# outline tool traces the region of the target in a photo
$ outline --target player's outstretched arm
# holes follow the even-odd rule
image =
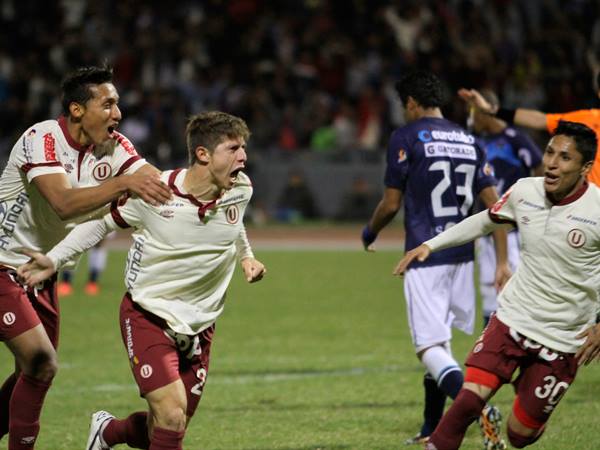
[[[431,249],[425,244],[421,244],[421,245],[407,252],[399,262],[396,266],[393,271],[393,275],[400,276],[404,275],[404,274],[411,262],[416,259],[420,262],[424,261],[428,258],[431,253]]]
[[[587,365],[595,359],[600,359],[600,324],[591,326],[576,336],[580,339],[586,338],[585,343],[577,350],[575,357],[577,360],[579,366],[583,365]]]
[[[93,211],[107,204],[128,192],[138,195],[145,201],[153,205],[162,204],[169,200],[172,194],[168,186],[159,179],[160,172],[153,166],[146,164],[132,174],[122,175],[113,178],[97,186],[80,188],[73,188],[65,174],[48,174],[35,177],[32,182],[62,220],[67,220]]]
[[[77,225],[66,237],[45,255],[41,253],[21,248],[21,252],[31,257],[33,259],[17,269],[17,274],[27,285],[32,286],[47,279],[67,262],[76,256],[99,243],[112,230],[108,225],[104,219],[97,219]]]
[[[521,108],[513,109],[509,109],[491,105],[476,89],[467,89],[463,88],[458,91],[458,95],[471,106],[474,107],[487,114],[494,115],[498,118],[510,124],[515,124],[521,126],[540,130],[544,130],[547,126],[546,113],[541,111]]]
[[[252,257],[248,257],[241,260],[242,269],[243,269],[246,279],[249,283],[253,283],[262,280],[267,271],[263,263]]]

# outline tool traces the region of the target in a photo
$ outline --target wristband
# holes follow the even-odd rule
[[[376,239],[377,237],[377,233],[372,232],[369,227],[370,226],[366,225],[363,230],[362,233],[362,238],[363,244],[366,248],[367,247],[373,243]]]
[[[500,107],[496,113],[495,116],[497,118],[504,121],[509,124],[513,124],[516,112],[516,109],[504,108]]]

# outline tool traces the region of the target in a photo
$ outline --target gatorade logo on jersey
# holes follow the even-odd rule
[[[16,318],[15,314],[11,312],[8,312],[3,315],[3,321],[5,325],[9,326],[15,323]]]
[[[225,211],[226,218],[228,223],[233,224],[237,223],[239,219],[239,210],[237,206],[238,205],[232,205],[228,207],[227,207]]]
[[[582,247],[585,243],[586,242],[586,238],[585,234],[582,230],[578,229],[573,229],[571,230],[570,230],[567,236],[567,242],[574,248],[578,248]]]
[[[92,173],[93,177],[98,181],[103,181],[109,178],[112,174],[112,169],[109,163],[105,162],[101,162],[94,167]]]

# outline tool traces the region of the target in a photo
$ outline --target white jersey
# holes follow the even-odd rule
[[[125,173],[132,173],[146,163],[137,153],[130,141],[119,133],[115,133],[115,138],[101,148],[93,146],[83,147],[73,140],[67,130],[65,117],[55,120],[48,120],[35,124],[26,131],[13,147],[6,167],[0,179],[0,265],[16,267],[27,262],[29,258],[12,250],[18,247],[25,247],[39,251],[46,252],[65,237],[74,222],[61,220],[52,207],[36,188],[32,181],[37,176],[56,173],[66,174],[72,187],[85,187],[98,185],[109,178]]]
[[[554,205],[546,196],[542,178],[524,178],[515,183],[490,210],[490,217],[495,221],[509,221],[519,228],[521,243],[521,259],[516,272],[499,295],[497,315],[502,322],[529,338],[551,349],[568,353],[575,353],[585,340],[574,337],[579,333],[594,323],[599,300],[600,276],[600,188],[586,183],[579,191]]]
[[[253,256],[247,240],[243,219],[244,213],[252,194],[252,186],[247,176],[241,172],[235,185],[218,199],[209,203],[201,203],[192,196],[185,193],[183,186],[186,169],[163,172],[162,178],[173,190],[174,198],[166,204],[154,207],[138,199],[129,199],[121,205],[114,205],[104,219],[109,229],[134,227],[133,243],[129,251],[125,272],[125,283],[133,301],[149,312],[164,319],[169,327],[179,333],[191,335],[199,332],[213,324],[223,310],[226,291],[233,274],[238,257]]]

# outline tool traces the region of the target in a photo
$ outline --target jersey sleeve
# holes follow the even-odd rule
[[[507,134],[512,146],[516,151],[518,157],[528,169],[532,169],[540,165],[542,161],[542,152],[536,143],[532,140],[530,136],[526,134],[513,129],[510,130],[514,133],[513,135]]]
[[[110,207],[110,212],[104,218],[111,229],[115,229],[120,228],[125,229],[133,227],[134,228],[139,228],[143,222],[142,216],[144,209],[149,206],[143,202],[140,198],[134,198],[127,196],[122,196],[118,201],[113,201]]]
[[[133,173],[141,167],[146,164],[146,160],[140,156],[131,141],[123,135],[117,132],[114,132],[116,146],[113,154],[112,161],[113,173],[117,176],[124,174],[129,174]]]
[[[557,126],[558,126],[558,122],[562,120],[575,122],[584,124],[590,126],[595,129],[590,123],[592,122],[592,116],[591,111],[587,110],[578,110],[570,112],[562,113],[552,113],[546,114],[546,126],[549,133],[553,133]]]
[[[487,187],[491,186],[495,186],[497,183],[492,166],[488,163],[486,153],[479,144],[476,143],[475,145],[479,163],[476,168],[474,187],[475,194],[478,194]]]
[[[53,132],[47,129],[41,129],[31,128],[22,135],[22,151],[16,153],[16,162],[19,168],[26,174],[28,182],[30,183],[36,176],[57,173],[67,174],[57,156],[56,142],[56,138]]]
[[[520,188],[521,180],[519,180],[505,192],[502,196],[493,206],[488,209],[488,213],[491,220],[496,223],[508,223],[513,224],[516,228],[516,216],[513,199],[515,199],[514,192]]]
[[[387,164],[384,179],[384,183],[386,187],[394,188],[405,191],[409,170],[411,157],[410,152],[411,146],[406,134],[402,133],[402,129],[393,133],[388,144],[387,155]]]

